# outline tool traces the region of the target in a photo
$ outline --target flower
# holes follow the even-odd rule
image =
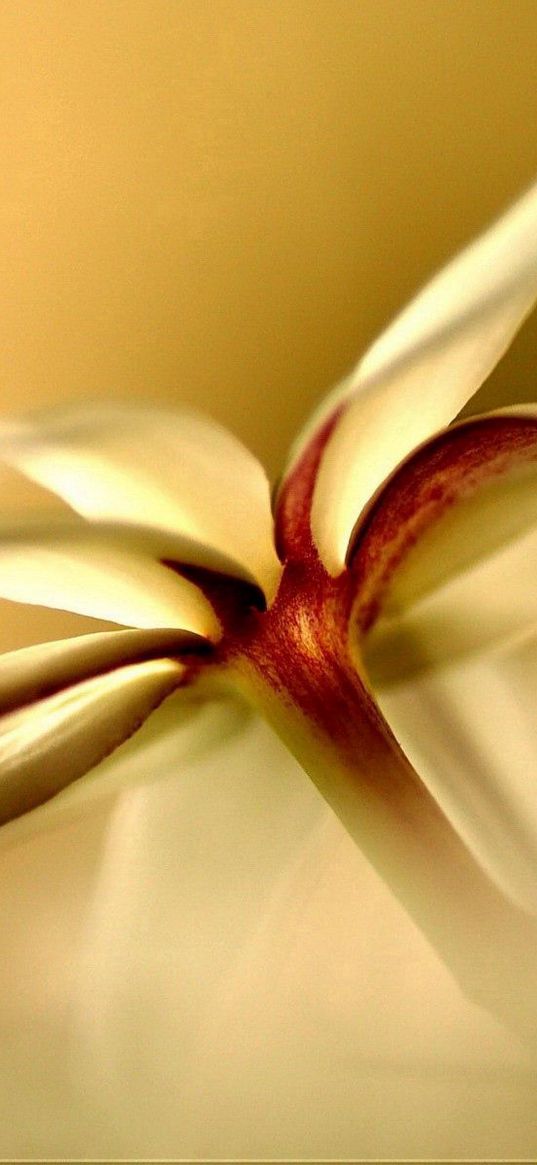
[[[10,599],[59,607],[119,624],[121,628],[7,654],[0,659],[0,810],[7,838],[27,810],[71,804],[67,788],[94,767],[157,777],[159,742],[150,733],[106,761],[169,696],[182,723],[191,780],[209,750],[212,783],[189,784],[189,797],[217,799],[224,819],[230,804],[214,779],[219,752],[242,753],[251,769],[258,739],[277,756],[267,787],[293,821],[284,838],[271,835],[269,813],[265,843],[273,855],[260,909],[270,920],[285,901],[289,864],[308,889],[316,880],[307,849],[319,853],[319,800],[300,783],[296,800],[276,774],[298,760],[376,872],[373,893],[384,882],[451,973],[465,996],[535,1048],[535,811],[527,804],[527,755],[509,739],[508,759],[521,774],[519,792],[506,788],[503,764],[470,750],[443,695],[446,681],[458,701],[488,702],[499,664],[508,676],[524,750],[528,737],[521,720],[535,653],[531,607],[531,561],[537,451],[537,412],[523,406],[449,424],[496,364],[537,297],[537,190],[530,190],[495,226],[437,276],[377,341],[344,383],[328,397],[296,442],[274,497],[274,534],[268,483],[260,466],[235,438],[197,414],[126,405],[70,408],[3,424],[0,454],[6,463],[58,495],[74,511],[61,519],[5,525],[0,541],[0,593]],[[106,1022],[108,986],[123,969],[112,953],[132,885],[121,870],[149,806],[145,791],[121,802],[84,936],[92,973],[82,981],[111,1096],[122,1074]],[[240,955],[231,961],[212,949],[191,959],[222,993],[219,1025],[232,1015],[236,993],[267,950],[262,912],[245,945],[235,899],[226,922]],[[215,1018],[192,1005],[200,1030],[182,1035],[208,1080],[207,1052],[215,1038]],[[189,1094],[189,1057],[166,1082],[200,1130],[204,1123],[198,1095]],[[206,847],[223,846],[220,888],[225,900],[238,868],[215,831],[195,836],[203,862]],[[268,807],[257,797],[236,825],[248,867],[252,812],[262,821]],[[169,1153],[171,1140],[145,1139],[142,1116],[139,1141],[111,1141]],[[103,904],[116,900],[121,914],[103,917]],[[173,762],[169,718],[165,768]],[[298,929],[280,932],[280,951]],[[231,1134],[225,1153],[243,1150]],[[280,1147],[295,1154],[294,1132]],[[510,986],[514,966],[518,980],[516,998]],[[195,916],[210,904],[203,893]],[[338,834],[336,851],[351,845]],[[246,900],[245,915],[260,908]]]

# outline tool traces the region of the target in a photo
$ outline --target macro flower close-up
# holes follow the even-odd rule
[[[176,691],[207,705],[237,698],[227,712],[253,731],[243,705],[267,720],[472,1000],[496,1016],[537,1052],[535,847],[523,791],[499,765],[476,767],[466,741],[451,738],[450,782],[414,767],[381,711],[384,675],[388,710],[411,698],[427,721],[416,734],[417,753],[426,755],[446,730],[426,704],[427,691],[452,668],[452,684],[475,683],[475,665],[494,675],[513,668],[529,706],[533,696],[535,644],[530,578],[534,565],[535,474],[537,462],[537,406],[498,410],[443,429],[495,365],[537,296],[537,192],[531,189],[511,211],[432,282],[380,338],[343,385],[330,395],[299,438],[274,495],[274,536],[271,527],[269,485],[261,467],[237,440],[201,415],[131,406],[77,406],[2,425],[3,461],[61,497],[79,516],[20,523],[2,533],[0,588],[6,598],[70,610],[126,627],[6,653],[0,661],[3,718],[1,811],[4,824],[45,803],[102,761],[137,730],[160,703]],[[376,699],[367,668],[369,638],[380,690]],[[208,734],[199,708],[197,735],[202,745]]]
[[[264,173],[258,130],[279,112],[274,141],[326,153],[353,80],[358,45],[369,48],[373,94],[380,28],[396,65],[414,16],[436,53],[440,42],[423,8],[318,3],[311,28],[301,20],[310,6],[256,6],[228,0],[219,11],[159,2],[162,29],[144,0],[121,5],[131,22],[124,35],[122,13],[51,1],[48,11],[62,51],[36,64],[51,39],[30,11],[7,21],[31,80],[8,68],[8,85],[32,164],[20,163],[20,195],[0,204],[22,275],[13,295],[14,344],[4,349],[14,382],[0,410],[0,632],[0,892],[3,931],[0,1011],[1,1153],[12,1158],[344,1159],[530,1158],[537,1149],[537,802],[535,794],[537,423],[532,342],[527,380],[502,392],[496,379],[537,303],[537,184],[510,200],[477,200],[470,220],[438,273],[421,255],[403,286],[414,288],[408,306],[381,306],[384,323],[350,372],[328,393],[319,390],[323,352],[311,275],[319,266],[328,331],[331,296],[345,274],[347,236],[337,260],[315,253],[315,217],[288,216],[275,195],[263,222]],[[296,360],[297,376],[314,367],[317,384],[286,454],[271,443]],[[379,259],[360,294],[374,304],[391,261],[389,215],[370,242]],[[248,70],[251,35],[263,77],[251,149],[238,91],[257,101],[257,72]],[[190,335],[202,390],[175,392],[175,354],[188,368]],[[265,38],[296,97],[283,116]],[[175,142],[161,114],[167,100],[186,153],[168,180]],[[332,109],[324,93],[332,50],[343,67]],[[361,221],[343,162],[333,221],[345,196]],[[330,182],[345,133],[355,145],[355,109],[326,170]],[[226,393],[244,356],[244,379],[231,408]],[[277,253],[270,240],[284,221],[292,246]],[[146,283],[156,269],[164,291],[152,304]],[[176,270],[185,283],[174,339]],[[474,36],[473,18],[460,6],[464,44]],[[239,294],[231,276],[242,263],[252,270]],[[316,259],[305,281],[300,263],[305,242]],[[316,190],[316,169],[305,164],[297,180]],[[306,357],[290,339],[293,321],[304,339]],[[308,89],[318,52],[319,93]],[[261,314],[266,273],[271,314]],[[81,51],[95,37],[89,69]],[[229,189],[218,184],[230,159]],[[72,322],[87,302],[88,322]],[[421,238],[417,204],[411,229]],[[116,345],[127,320],[127,347]],[[422,132],[410,118],[408,140]],[[320,197],[317,220],[330,217]]]

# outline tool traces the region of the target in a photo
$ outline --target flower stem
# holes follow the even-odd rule
[[[341,615],[335,579],[320,600],[318,586],[305,595],[305,579],[283,587],[273,610],[253,616],[250,631],[230,650],[226,662],[230,679],[267,719],[319,789],[340,820],[445,962],[467,996],[518,1032],[537,1051],[537,921],[514,904],[481,867],[407,759],[385,721],[341,631]]]

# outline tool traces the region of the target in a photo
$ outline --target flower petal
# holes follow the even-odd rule
[[[79,521],[71,524],[30,524],[16,528],[0,528],[0,596],[11,600],[63,609],[89,616],[143,628],[172,627],[192,631],[209,638],[219,638],[220,627],[212,607],[195,585],[126,544],[121,546],[121,532],[100,536],[97,528]]]
[[[380,618],[362,645],[368,675],[374,686],[386,686],[416,679],[422,673],[471,660],[485,650],[501,646],[537,624],[537,529],[533,529],[502,547],[473,566],[449,579],[444,585],[424,595],[405,611]]]
[[[533,777],[537,756],[534,718],[522,713],[522,705],[509,682],[504,664],[506,650],[537,626],[537,409],[528,407],[471,419],[443,432],[407,459],[386,483],[355,532],[348,563],[358,586],[354,612],[365,668],[384,714],[408,757],[465,840],[493,876],[525,908],[537,912],[537,815]],[[526,700],[535,688],[529,682]]]
[[[54,695],[66,688],[127,665],[172,656],[176,658],[187,652],[195,654],[207,648],[207,641],[189,631],[161,630],[131,630],[82,635],[74,638],[40,644],[0,655],[0,716]]]
[[[532,599],[534,624],[497,647],[486,646],[482,651],[437,668],[427,670],[388,687],[376,687],[376,694],[384,713],[409,758],[470,847],[498,882],[526,909],[537,915],[537,800],[535,794],[535,777],[537,766],[537,741],[535,729],[535,688],[537,677],[537,626],[534,597]],[[466,624],[480,621],[481,607],[473,607]],[[518,592],[512,594],[514,621],[516,625]],[[534,587],[537,548],[535,541],[532,569]],[[498,585],[509,586],[509,579],[505,576]]]
[[[396,1157],[403,1145],[409,1156],[420,1155],[408,1103],[431,1131],[426,1143],[457,1149],[470,1134],[474,1145],[494,1142],[476,1076],[487,1095],[495,1072],[503,1083],[520,1055],[486,1014],[468,1005],[435,954],[268,726],[253,716],[235,732],[229,730],[229,708],[204,707],[194,736],[170,745],[159,763],[170,775],[157,785],[125,792],[111,818],[99,876],[92,883],[71,1014],[77,1017],[75,1075],[81,1105],[95,1106],[113,1155],[167,1157],[177,1144],[188,1158],[292,1159]],[[439,1136],[437,1108],[453,1111],[462,1079],[473,1098],[473,1117],[463,1128],[448,1118]],[[434,1098],[427,1092],[432,1074]]]
[[[438,434],[409,457],[390,478],[356,528],[349,551],[349,565],[356,581],[357,591],[353,614],[361,635],[367,633],[379,615],[399,617],[425,595],[471,567],[479,568],[479,562],[537,525],[537,406],[523,406],[471,419]],[[456,585],[466,586],[464,579]]]
[[[523,1052],[482,1009],[469,1005],[441,962],[276,736],[256,717],[246,718],[231,701],[193,706],[183,720],[181,693],[165,702],[135,736],[91,774],[43,808],[5,827],[0,837],[22,837],[35,819],[52,821],[63,805],[62,826],[4,847],[0,855],[0,925],[7,956],[0,964],[0,1066],[5,1114],[1,1146],[10,1161],[27,1153],[29,1127],[36,1153],[43,1157],[173,1158],[178,1148],[187,1159],[265,1159],[448,1158],[530,1155],[535,1145],[535,1078]],[[146,781],[146,788],[126,788],[106,818],[102,801],[88,805],[89,791],[113,782],[119,771],[121,782]],[[85,813],[74,821],[67,811],[84,794]]]
[[[537,294],[537,185],[529,190],[499,221],[436,276],[376,342],[341,387],[332,393],[315,415],[292,452],[290,473],[331,420],[336,422],[322,454],[312,506],[312,530],[321,558],[331,573],[338,574],[343,567],[352,530],[361,511],[389,473],[414,446],[444,424],[449,423],[494,368],[533,305]]]
[[[7,715],[0,720],[0,823],[7,822],[45,802],[83,775],[129,737],[163,699],[178,687],[184,670],[180,664],[168,659],[158,659],[126,666],[76,685],[27,708]]]
[[[171,411],[137,404],[99,404],[56,409],[31,419],[4,423],[0,431],[0,457],[35,481],[51,489],[87,518],[152,527],[160,558],[184,557],[187,562],[215,569],[225,569],[254,581],[272,598],[281,572],[273,543],[268,481],[260,464],[238,440],[214,422],[191,410]]]
[[[509,678],[505,656],[537,628],[537,414],[528,408],[470,420],[442,433],[419,450],[396,471],[357,531],[350,564],[358,585],[356,617],[366,669],[380,706],[407,755],[465,840],[497,880],[523,907],[537,912],[537,814],[533,776],[537,759],[534,717],[523,711],[523,699]],[[534,700],[534,675],[528,677],[526,701]]]

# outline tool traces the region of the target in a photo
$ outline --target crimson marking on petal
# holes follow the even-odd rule
[[[333,411],[328,420],[318,429],[288,476],[281,485],[275,504],[275,534],[277,551],[282,561],[300,561],[308,557],[315,549],[311,529],[311,508],[318,470],[327,444],[346,406],[342,405]]]
[[[422,535],[460,500],[470,497],[482,484],[505,473],[516,465],[537,460],[537,420],[533,418],[493,415],[474,419],[445,430],[411,455],[386,483],[372,505],[359,521],[351,540],[347,562],[357,586],[354,611],[357,631],[363,635],[370,629],[379,615],[393,575]]]

